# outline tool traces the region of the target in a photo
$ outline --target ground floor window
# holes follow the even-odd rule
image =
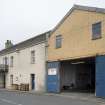
[[[10,84],[13,85],[13,75],[10,75]]]

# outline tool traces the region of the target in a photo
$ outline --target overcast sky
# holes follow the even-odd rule
[[[105,0],[0,0],[0,49],[2,49],[4,48],[4,44],[6,40],[13,40],[11,41],[15,44],[18,43],[27,39],[35,36],[39,34],[47,31],[55,27],[55,26],[63,17],[70,9],[74,4],[85,5],[89,6],[93,6],[105,8]]]

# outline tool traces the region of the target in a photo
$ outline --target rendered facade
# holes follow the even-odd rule
[[[47,36],[49,32],[45,32],[47,33],[44,33],[35,37],[20,43],[9,48],[5,49],[1,51],[0,52],[0,62],[1,66],[6,65],[7,65],[7,71],[5,70],[5,66],[4,68],[4,72],[2,68],[0,73],[1,75],[0,83],[0,87],[4,87],[9,89],[13,89],[14,83],[15,85],[28,84],[29,86],[29,90],[39,91],[42,92],[46,91],[46,81],[45,83],[46,75],[46,42],[46,36]]]

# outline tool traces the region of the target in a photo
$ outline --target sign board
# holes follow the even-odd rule
[[[55,68],[52,68],[48,69],[48,75],[57,75],[57,69]]]

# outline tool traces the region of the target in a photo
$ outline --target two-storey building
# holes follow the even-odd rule
[[[47,37],[49,33],[50,32],[47,32],[42,34],[27,40],[12,46],[12,47],[7,48],[1,51],[0,52],[0,87],[4,87],[10,89],[12,89],[14,85],[17,86],[17,85],[20,86],[22,84],[28,84],[29,86],[29,90],[33,90],[42,92],[46,91],[46,57],[46,45]]]
[[[93,7],[82,6],[78,5],[74,5],[70,10],[64,17],[56,27],[52,30],[51,35],[48,42],[48,61],[47,66],[48,64],[47,88],[48,92],[53,92],[72,91],[93,92],[97,95],[95,96],[105,97],[105,9]]]

